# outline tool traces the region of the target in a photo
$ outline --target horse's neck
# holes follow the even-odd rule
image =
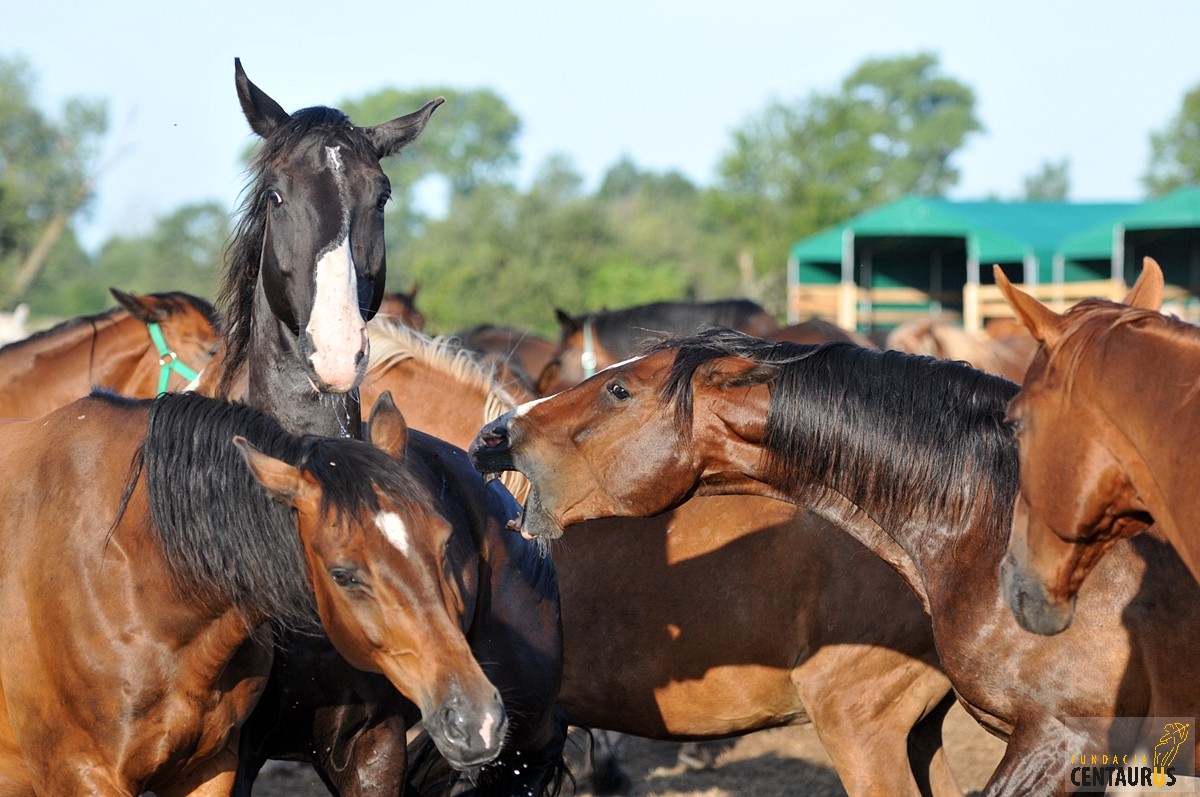
[[[311,434],[329,437],[344,437],[361,438],[361,412],[357,389],[345,394],[327,394],[316,391],[301,368],[299,353],[295,349],[295,337],[271,315],[264,299],[256,303],[246,364],[247,389],[245,402],[271,415],[288,431],[294,434]]]
[[[92,386],[99,385],[127,393],[140,363],[151,346],[151,340],[143,324],[121,309],[109,316],[79,322],[50,333],[33,337],[17,344],[0,349],[0,369],[5,375],[0,391],[7,399],[32,401],[31,389],[39,392],[36,398],[62,403],[86,394]]]
[[[1158,523],[1162,524],[1173,538],[1178,532],[1188,536],[1192,520],[1200,510],[1200,498],[1195,489],[1194,442],[1200,434],[1200,330],[1156,326],[1143,328],[1125,327],[1112,333],[1114,339],[1125,335],[1129,339],[1092,350],[1098,360],[1087,369],[1091,377],[1086,384],[1075,383],[1076,400],[1085,400],[1105,416],[1117,436],[1111,442],[1115,454],[1126,468],[1132,485]]]

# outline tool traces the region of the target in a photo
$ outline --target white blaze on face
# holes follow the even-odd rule
[[[380,512],[375,519],[376,525],[390,544],[405,555],[409,554],[411,545],[406,525],[401,517],[393,512]]]
[[[343,205],[343,217],[338,241],[323,251],[316,264],[313,308],[305,331],[312,345],[311,364],[318,378],[328,387],[336,391],[348,391],[355,386],[359,373],[359,354],[368,351],[367,328],[359,310],[357,276],[352,254],[347,201],[340,155],[336,147],[327,147],[327,162],[339,187]]]

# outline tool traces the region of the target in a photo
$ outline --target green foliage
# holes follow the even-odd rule
[[[871,207],[910,194],[939,195],[958,182],[959,175],[951,160],[970,134],[983,129],[975,114],[975,97],[970,87],[940,74],[935,54],[867,60],[843,81],[837,93],[813,93],[796,102],[775,101],[733,132],[733,144],[718,164],[718,183],[705,202],[710,223],[730,231],[733,248],[750,253],[759,269],[780,270],[792,242]]]
[[[7,292],[46,228],[57,215],[71,216],[85,206],[91,194],[99,148],[107,127],[107,110],[104,102],[73,99],[65,103],[59,121],[48,117],[33,104],[34,79],[30,67],[21,58],[0,58],[0,292]]]
[[[1045,161],[1038,172],[1025,178],[1024,183],[1024,200],[1066,200],[1069,194],[1070,180],[1070,168],[1068,159],[1064,158],[1057,162]]]
[[[107,240],[93,261],[80,249],[73,235],[66,235],[29,289],[27,299],[35,316],[54,319],[98,312],[112,306],[110,287],[136,293],[182,291],[213,300],[218,287],[223,261],[223,248],[230,232],[230,220],[226,211],[216,202],[185,206],[157,220],[151,232],[138,236],[115,236]]]
[[[393,185],[393,195],[398,204],[404,204],[409,191],[423,179],[433,175],[444,178],[454,196],[468,195],[481,185],[503,181],[519,161],[515,143],[520,130],[519,119],[500,97],[490,90],[459,91],[445,86],[409,90],[383,89],[359,100],[348,100],[339,106],[358,123],[368,125],[377,124],[415,111],[431,100],[441,96],[446,100],[435,112],[419,139],[383,165]]]
[[[1179,113],[1171,119],[1163,130],[1151,134],[1150,143],[1151,153],[1147,170],[1142,179],[1143,184],[1150,196],[1163,196],[1181,187],[1200,185],[1200,84],[1185,94]]]

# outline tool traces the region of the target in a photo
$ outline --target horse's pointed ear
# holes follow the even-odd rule
[[[288,121],[291,117],[279,104],[249,80],[240,63],[240,58],[235,58],[235,80],[238,97],[245,117],[249,123],[252,130],[262,138],[268,138],[270,134]]]
[[[372,145],[377,156],[380,160],[394,154],[417,138],[421,134],[434,110],[444,103],[444,98],[440,97],[427,103],[419,110],[385,123],[364,128],[364,132]]]
[[[760,363],[738,357],[722,357],[710,361],[703,373],[707,383],[720,389],[754,386],[770,382],[777,378],[780,370],[779,365],[768,363]]]
[[[1049,343],[1056,339],[1060,329],[1062,317],[1042,304],[1036,299],[1013,286],[999,265],[994,265],[993,272],[996,283],[1019,319],[1035,338],[1044,343]]]
[[[370,414],[367,431],[367,440],[381,450],[398,460],[403,459],[408,435],[408,428],[402,414],[396,406],[390,392],[385,390],[376,401]]]
[[[1161,309],[1164,285],[1164,276],[1160,266],[1153,258],[1145,257],[1143,261],[1143,270],[1135,284],[1130,290],[1124,299],[1123,303],[1132,307],[1149,310],[1157,311]]]
[[[561,361],[556,357],[547,362],[537,377],[533,384],[534,392],[539,396],[545,396],[549,395],[553,386],[557,383],[561,369]]]
[[[163,321],[168,314],[144,297],[124,292],[114,287],[110,287],[110,293],[121,307],[127,311],[132,316],[147,324]]]
[[[580,324],[569,314],[565,311],[559,308],[555,308],[555,315],[564,336],[569,336],[580,329]]]
[[[257,481],[277,499],[285,503],[295,506],[316,489],[309,477],[293,466],[261,452],[245,438],[241,436],[234,436],[233,443],[239,450]]]

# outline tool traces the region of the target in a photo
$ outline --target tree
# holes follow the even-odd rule
[[[1058,162],[1044,161],[1039,171],[1029,176],[1024,179],[1024,199],[1029,200],[1066,200],[1069,194],[1070,178],[1069,160],[1064,158]]]
[[[975,95],[969,87],[940,73],[937,55],[925,54],[868,60],[855,69],[833,94],[812,93],[796,102],[775,101],[734,131],[732,146],[719,162],[717,188],[707,196],[711,222],[731,231],[726,257],[751,256],[758,266],[778,272],[791,242],[873,206],[910,194],[939,195],[957,183],[960,174],[951,162],[970,134],[983,129],[975,114]]]
[[[1162,196],[1184,186],[1200,184],[1200,84],[1185,94],[1179,113],[1169,121],[1165,128],[1151,134],[1150,143],[1151,153],[1146,173],[1142,177],[1143,184],[1150,196]]]
[[[59,121],[52,120],[35,107],[32,99],[33,75],[28,65],[20,58],[0,59],[0,306],[8,306],[20,299],[49,258],[54,247],[67,230],[70,219],[88,204],[94,190],[100,144],[107,130],[107,110],[104,102],[73,99],[66,101]]]

